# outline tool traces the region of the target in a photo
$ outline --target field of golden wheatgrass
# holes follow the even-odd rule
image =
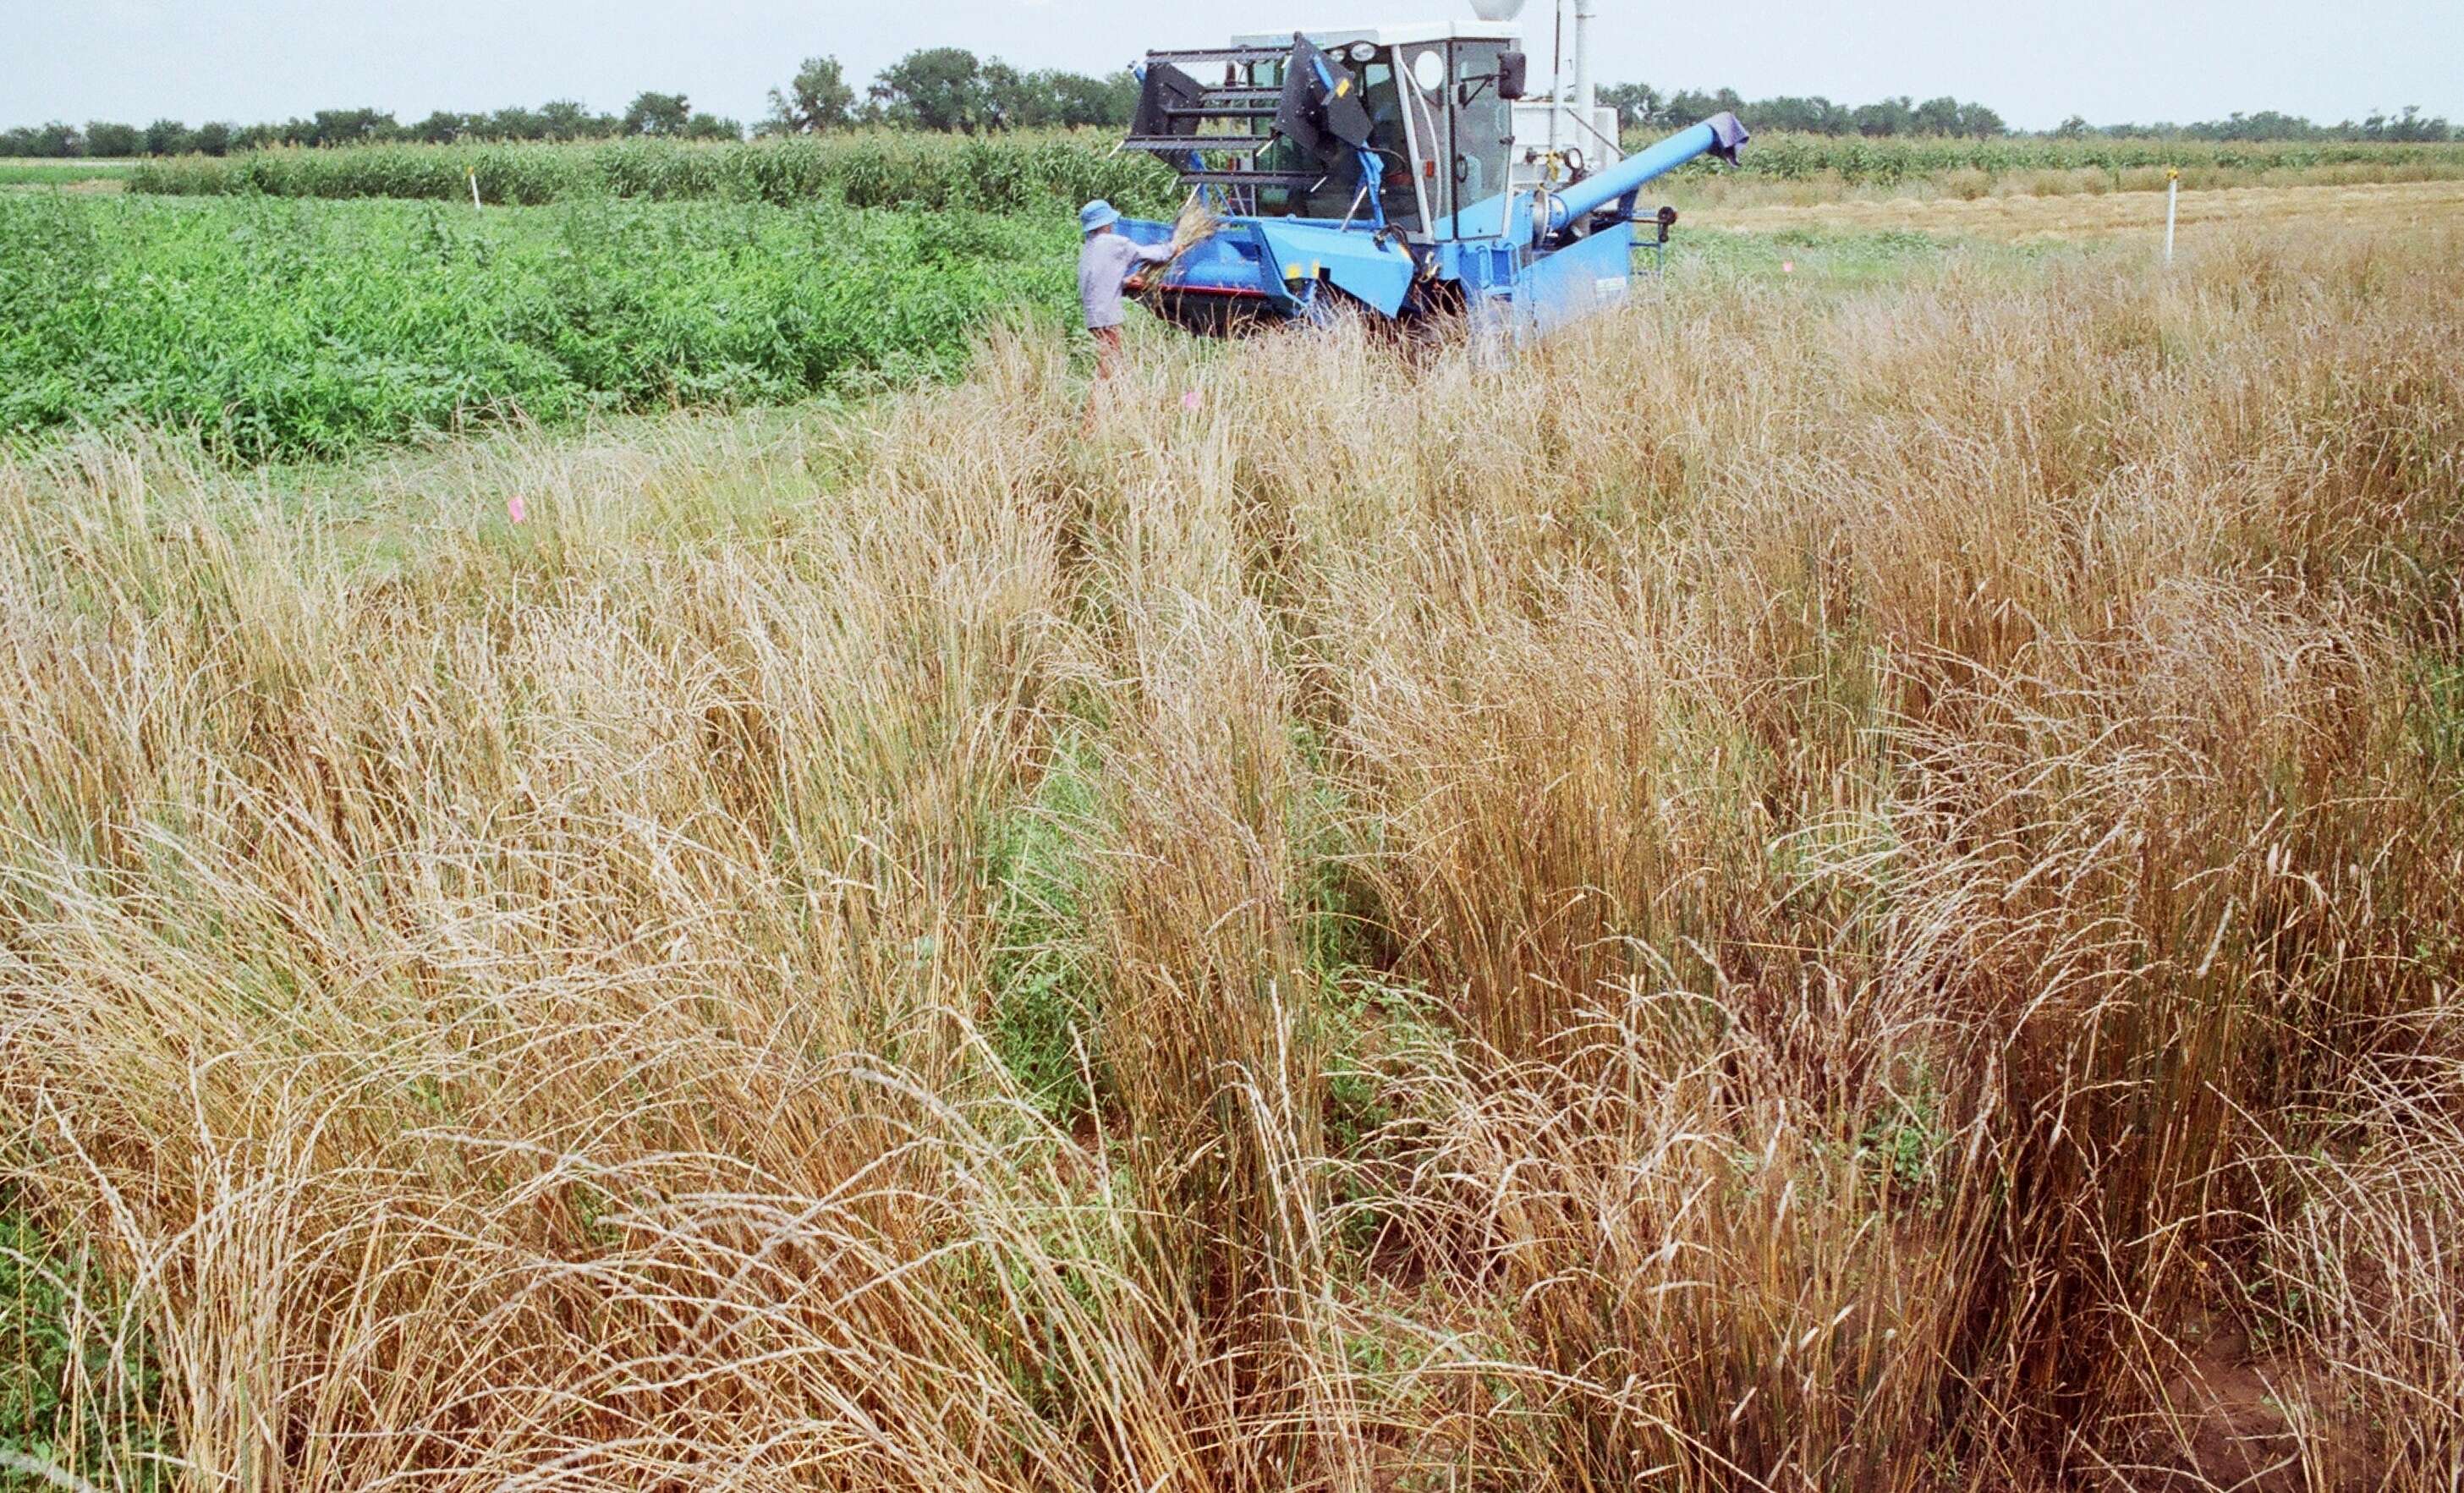
[[[1682,286],[1503,370],[1331,332],[1210,350],[1153,340],[1091,440],[1058,341],[996,338],[969,381],[841,417],[704,417],[440,448],[305,485],[209,467],[174,441],[100,437],[0,467],[0,1200],[46,1242],[71,1352],[47,1459],[94,1483],[205,1490],[447,1489],[2430,1489],[2464,1479],[2464,273],[2452,231],[2218,244],[2165,280],[2140,252],[1947,267],[1837,295],[1729,278]]]

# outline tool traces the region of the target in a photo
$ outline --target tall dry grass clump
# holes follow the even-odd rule
[[[2229,245],[2162,280],[2122,256],[1947,268],[1855,293],[1705,281],[1499,367],[1383,347],[1353,327],[1221,349],[1152,341],[1092,439],[1059,348],[1001,340],[966,384],[837,417],[693,419],[453,447],[306,479],[233,475],[142,437],[94,441],[0,467],[0,1199],[50,1289],[8,1331],[76,1342],[55,1399],[22,1414],[48,1463],[94,1482],[199,1487],[1494,1488],[2432,1488],[2464,1478],[2464,371],[2454,234]]]

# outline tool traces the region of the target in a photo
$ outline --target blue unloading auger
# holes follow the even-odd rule
[[[1670,137],[1623,161],[1572,184],[1561,191],[1533,193],[1530,225],[1535,235],[1562,233],[1587,214],[1597,212],[1621,199],[1630,199],[1618,209],[1621,222],[1633,222],[1633,199],[1643,186],[1706,155],[1715,155],[1732,165],[1750,135],[1733,113],[1724,113]]]
[[[1141,70],[1141,102],[1125,147],[1156,153],[1218,210],[1221,229],[1181,255],[1156,284],[1140,287],[1156,312],[1193,331],[1213,332],[1350,308],[1402,321],[1455,315],[1521,335],[1538,334],[1621,298],[1630,285],[1639,221],[1664,244],[1676,214],[1666,208],[1640,218],[1639,192],[1651,182],[1707,154],[1734,162],[1749,133],[1726,113],[1619,160],[1615,112],[1588,107],[1584,80],[1572,100],[1524,101],[1525,58],[1507,24],[1481,21],[1237,39],[1230,48],[1151,53]],[[1169,242],[1171,224],[1125,219],[1119,231],[1145,243]]]

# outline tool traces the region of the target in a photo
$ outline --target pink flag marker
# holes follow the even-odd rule
[[[509,497],[506,506],[508,516],[516,524],[520,524],[526,521],[527,512],[525,499],[517,493]]]
[[[1185,392],[1181,400],[1181,405],[1184,410],[1195,411],[1200,407],[1201,398],[1199,390],[1192,389]]]
[[[1793,260],[1784,260],[1782,267],[1783,273],[1787,274],[1792,274],[1795,272]]]

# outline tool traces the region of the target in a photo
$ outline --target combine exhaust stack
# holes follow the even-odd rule
[[[1156,154],[1214,208],[1223,227],[1142,289],[1155,310],[1195,332],[1219,333],[1264,321],[1317,318],[1341,305],[1397,320],[1456,314],[1524,335],[1544,331],[1624,295],[1630,281],[1641,187],[1705,154],[1734,161],[1748,132],[1727,114],[1621,160],[1607,121],[1588,131],[1589,150],[1519,138],[1517,124],[1556,134],[1564,98],[1518,111],[1529,64],[1509,23],[1520,0],[1480,0],[1483,21],[1236,38],[1230,47],[1150,53],[1141,70],[1141,99],[1125,147]],[[1576,121],[1590,125],[1585,34],[1596,0],[1577,0]],[[1118,231],[1144,243],[1168,242],[1171,225],[1125,219]],[[1663,243],[1675,215],[1663,209],[1641,218]]]

